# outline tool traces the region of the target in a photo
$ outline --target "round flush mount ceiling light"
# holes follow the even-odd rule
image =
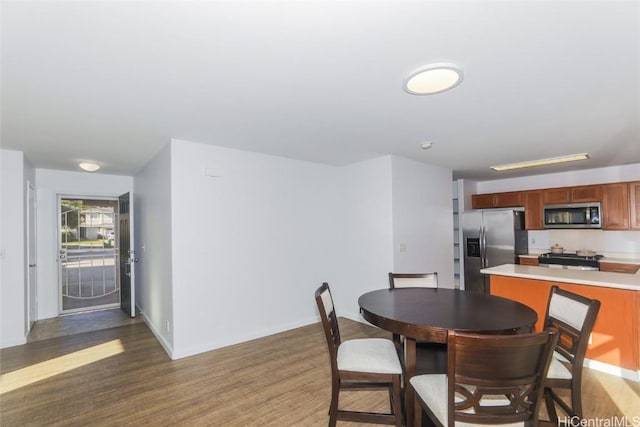
[[[94,162],[81,162],[80,164],[79,162],[79,167],[85,171],[90,172],[95,172],[100,169],[100,165]]]
[[[424,66],[411,73],[404,83],[404,90],[410,94],[417,95],[427,95],[439,93],[453,88],[461,83],[463,78],[462,70],[454,64],[450,63],[437,63]]]

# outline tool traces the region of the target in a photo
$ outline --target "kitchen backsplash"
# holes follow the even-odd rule
[[[543,231],[529,231],[529,253],[536,254],[548,252],[550,247],[557,244],[563,247],[565,252],[574,252],[580,249],[588,249],[593,250],[608,257],[631,258],[640,258],[640,231],[613,231],[591,230],[545,230]]]

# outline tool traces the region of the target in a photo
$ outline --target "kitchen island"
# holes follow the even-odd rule
[[[481,270],[481,272],[490,276],[490,293],[524,303],[536,311],[539,319],[536,325],[536,331],[542,330],[550,289],[554,284],[565,290],[600,300],[601,306],[587,350],[585,365],[600,370],[640,382],[640,272],[633,274],[557,269],[525,265],[506,264]]]

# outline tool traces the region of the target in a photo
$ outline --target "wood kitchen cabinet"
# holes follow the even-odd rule
[[[472,196],[472,209],[476,209],[493,208],[495,207],[495,194],[476,194]]]
[[[525,191],[524,194],[525,220],[525,230],[540,230],[544,229],[543,224],[543,194],[542,190],[532,190],[530,191]]]
[[[613,272],[630,274],[634,274],[640,269],[640,265],[634,264],[619,263],[609,262],[602,262],[602,260],[599,264],[600,271],[607,272]]]
[[[524,206],[524,199],[523,192],[519,191],[509,192],[495,193],[472,195],[472,209],[497,208],[520,207]]]
[[[630,214],[629,223],[630,229],[636,230],[640,230],[640,181],[634,182],[629,182],[629,210]]]
[[[538,266],[539,264],[538,258],[524,257],[520,256],[522,257],[519,257],[519,264],[521,265],[525,265]]]
[[[602,202],[602,230],[640,230],[640,181],[634,182],[626,182],[568,187],[481,194],[472,195],[472,209],[479,209],[525,207],[525,229],[530,230],[543,230],[543,208],[545,204],[583,203]]]
[[[547,189],[543,190],[543,198],[544,204],[559,204],[572,203],[599,202],[602,198],[602,185],[589,185],[587,186],[580,186],[556,188]]]
[[[623,182],[602,185],[603,190],[602,209],[602,226],[603,230],[629,230],[629,183]]]

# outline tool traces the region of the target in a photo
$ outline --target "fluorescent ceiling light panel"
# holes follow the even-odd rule
[[[100,169],[100,165],[94,162],[81,162],[80,164],[79,162],[79,167],[85,171],[90,172],[94,172]]]
[[[589,155],[586,153],[582,153],[580,154],[576,154],[558,157],[543,159],[510,164],[496,166],[492,166],[491,169],[498,171],[504,171],[516,169],[540,166],[562,163],[589,159]]]
[[[415,95],[427,95],[439,93],[451,89],[461,83],[463,77],[462,70],[454,64],[448,63],[437,63],[424,66],[413,72],[405,81],[404,86],[404,90],[409,93]]]

